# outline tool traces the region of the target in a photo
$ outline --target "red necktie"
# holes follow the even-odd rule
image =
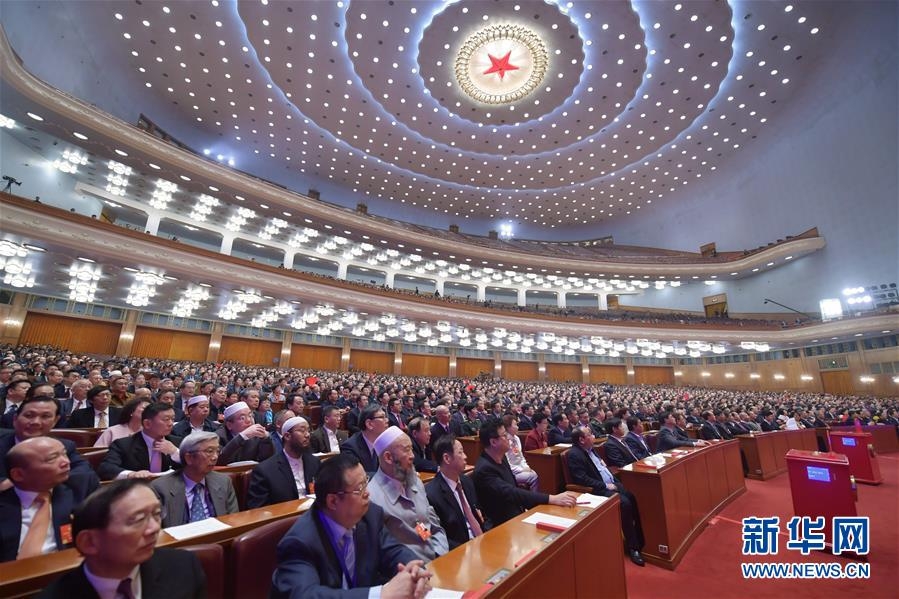
[[[456,485],[456,492],[458,495],[463,508],[463,512],[467,520],[473,536],[475,537],[480,536],[483,532],[467,501],[460,481]]]

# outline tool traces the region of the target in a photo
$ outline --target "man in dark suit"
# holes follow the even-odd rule
[[[426,486],[426,492],[429,502],[436,512],[447,535],[450,550],[483,533],[486,528],[480,510],[474,483],[470,478],[464,475],[466,464],[466,455],[460,442],[445,434],[434,446],[435,456],[439,463],[439,472]]]
[[[353,455],[343,452],[325,462],[320,469],[316,484],[316,498],[312,509],[300,516],[277,546],[277,569],[272,578],[271,599],[282,599],[301,597],[367,597],[371,587],[383,585],[379,592],[382,597],[405,597],[420,599],[430,590],[428,582],[429,575],[413,552],[397,541],[383,525],[384,517],[381,508],[369,503],[366,472]]]
[[[705,440],[709,441],[718,440],[724,440],[721,432],[716,425],[715,415],[710,411],[706,411],[702,413],[703,421],[700,430],[700,437]]]
[[[667,451],[674,448],[681,447],[705,446],[707,441],[700,439],[692,439],[679,436],[675,433],[676,422],[674,414],[668,410],[659,414],[659,420],[662,424],[659,432],[657,450],[659,452]]]
[[[83,409],[89,406],[87,402],[87,393],[90,389],[91,385],[89,381],[85,379],[79,379],[74,381],[69,389],[68,397],[64,399],[60,399],[61,405],[61,417],[59,426],[69,426],[68,421],[72,413],[77,410]]]
[[[339,429],[341,417],[340,409],[335,406],[327,405],[322,408],[322,426],[312,432],[310,440],[311,449],[315,453],[329,453],[339,451],[340,445],[348,439],[348,435],[347,431]]]
[[[626,436],[628,432],[628,426],[625,421],[619,418],[612,418],[606,422],[608,433],[607,441],[603,444],[606,460],[612,465],[619,468],[636,461],[640,459],[626,441]],[[590,430],[592,434],[592,426]]]
[[[414,457],[414,465],[416,470],[420,472],[437,472],[437,464],[432,457],[430,445],[431,437],[431,429],[429,421],[426,417],[415,417],[409,421],[407,432],[411,438]]]
[[[763,432],[772,432],[780,430],[780,425],[776,419],[774,412],[767,410],[762,413],[762,419],[760,423],[761,428]]]
[[[430,444],[433,452],[433,447],[439,439],[441,437],[448,434],[452,434],[451,425],[451,416],[449,406],[445,404],[441,404],[434,408],[434,412],[436,421],[431,426],[431,437]]]
[[[28,380],[23,378],[10,381],[6,388],[6,395],[2,407],[2,414],[0,414],[0,428],[13,428],[12,423],[19,405],[23,402],[32,384]]]
[[[141,416],[142,422],[142,430],[134,435],[117,440],[112,443],[107,454],[98,467],[98,473],[102,480],[112,480],[120,478],[149,478],[155,473],[165,472],[177,465],[180,459],[177,446],[182,439],[170,435],[174,422],[174,411],[170,405],[161,403],[146,405]]]
[[[221,427],[218,423],[209,419],[210,409],[210,402],[208,397],[204,395],[198,395],[189,399],[187,403],[187,411],[186,418],[176,423],[173,428],[172,434],[179,437],[184,438],[194,432],[215,432]]]
[[[475,467],[473,475],[477,494],[486,526],[492,528],[512,518],[537,505],[548,504],[570,507],[575,506],[576,496],[568,492],[554,495],[525,490],[518,487],[513,473],[506,457],[510,446],[505,431],[505,427],[501,421],[490,420],[480,429],[479,436],[483,451]]]
[[[548,445],[552,446],[561,443],[571,443],[571,429],[568,417],[564,412],[560,412],[552,417],[552,422],[553,426],[548,430]]]
[[[524,431],[528,431],[534,429],[534,424],[532,418],[534,413],[534,409],[532,405],[528,403],[521,406],[521,413],[519,416],[519,430]]]
[[[403,417],[401,409],[401,402],[399,398],[390,398],[388,405],[388,410],[387,414],[388,420],[388,426],[396,426],[405,431],[406,429],[406,423]]]
[[[593,494],[608,497],[619,494],[622,531],[625,538],[626,548],[631,561],[640,566],[646,565],[640,552],[644,545],[644,538],[636,499],[611,472],[593,447],[594,436],[590,427],[577,426],[572,433],[573,447],[567,452],[568,466],[573,483],[590,487]]]
[[[349,435],[353,435],[361,430],[361,414],[365,407],[369,405],[369,398],[364,395],[358,395],[353,399],[354,407],[346,414],[346,422]]]
[[[627,432],[623,440],[639,460],[654,454],[644,436],[644,430],[642,421],[637,416],[631,416],[626,418]]]
[[[252,472],[247,495],[247,508],[255,508],[300,498],[312,493],[312,485],[320,466],[320,460],[310,452],[310,434],[308,421],[298,415],[284,422],[281,429],[283,450],[255,466]]]
[[[218,437],[214,432],[204,431],[190,434],[180,444],[179,453],[183,467],[182,472],[156,478],[150,485],[158,495],[164,509],[163,527],[175,526],[239,511],[236,494],[230,479],[226,474],[213,471],[220,450]]]
[[[69,475],[69,461],[63,444],[58,440],[48,437],[35,437],[23,441],[11,449],[6,457],[14,487],[0,493],[0,562],[37,556],[63,549],[70,543],[71,529],[67,527],[73,509],[81,497],[76,499],[71,489],[65,485]]]
[[[10,450],[17,444],[29,438],[44,437],[48,435],[59,419],[59,402],[55,398],[39,395],[25,399],[20,405],[13,421],[13,430],[0,432],[0,491],[12,488],[13,482],[8,477],[7,455]],[[65,449],[70,464],[69,477],[65,484],[72,489],[75,497],[79,501],[95,490],[99,485],[99,479],[88,462],[83,459],[76,449],[74,442],[62,438],[60,441]]]
[[[86,395],[90,407],[73,411],[67,423],[69,428],[107,428],[118,423],[122,408],[110,406],[111,394],[108,388],[100,385],[91,388]]]
[[[366,472],[372,474],[378,471],[379,465],[378,457],[374,448],[374,442],[387,427],[387,418],[383,407],[379,404],[370,404],[363,409],[360,419],[361,430],[350,437],[341,447],[341,453],[352,453],[362,465]]]
[[[271,439],[264,426],[255,422],[250,408],[246,402],[240,401],[226,407],[224,414],[224,426],[217,431],[222,446],[222,450],[217,465],[226,465],[233,462],[252,461],[261,462],[273,455],[274,451]]]
[[[75,509],[73,520],[73,534],[76,547],[84,557],[83,563],[52,583],[38,596],[42,599],[59,599],[101,597],[99,589],[104,589],[103,596],[156,598],[177,599],[200,599],[206,597],[206,578],[198,558],[192,553],[184,550],[154,547],[160,529],[161,509],[159,500],[146,481],[138,479],[129,479],[115,482],[100,489]],[[132,572],[139,566],[139,577],[132,578]]]

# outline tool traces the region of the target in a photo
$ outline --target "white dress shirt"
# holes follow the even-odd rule
[[[23,542],[33,520],[37,512],[38,508],[34,503],[39,493],[25,490],[14,487],[15,491],[19,498],[21,506],[21,527],[18,546],[20,550]],[[45,554],[57,551],[58,549],[55,536],[55,527],[53,526],[52,505],[51,500],[50,511],[50,519],[46,537],[41,549],[41,554]]]
[[[91,572],[85,562],[84,567],[85,576],[93,587],[100,599],[116,599],[118,587],[123,579],[115,579],[100,577]],[[140,567],[136,566],[129,575],[131,579],[131,591],[134,599],[142,599],[140,572]]]
[[[284,455],[288,462],[294,475],[294,479],[299,498],[302,498],[306,496],[306,484],[303,465],[302,458],[298,459],[294,458],[284,451]]]

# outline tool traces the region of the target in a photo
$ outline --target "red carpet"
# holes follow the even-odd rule
[[[786,549],[786,524],[793,515],[789,479],[786,473],[767,481],[746,480],[747,491],[722,511],[696,540],[676,570],[670,571],[648,564],[643,569],[626,561],[628,597],[639,599],[669,599],[705,597],[797,598],[892,599],[899,597],[899,453],[878,456],[884,483],[878,486],[858,485],[858,501],[856,505],[858,516],[870,516],[870,578],[851,580],[743,579],[740,562],[761,561],[796,563],[807,562],[830,563],[864,563],[818,552],[803,557],[800,552]],[[742,556],[742,518],[750,516],[779,516],[781,531],[778,556],[763,557]]]

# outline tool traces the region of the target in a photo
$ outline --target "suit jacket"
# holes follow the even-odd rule
[[[767,421],[763,419],[760,424],[762,432],[771,432],[780,430],[778,421],[775,419],[772,424]]]
[[[167,548],[156,548],[151,558],[139,566],[143,599],[202,599],[206,597],[206,576],[196,555],[186,550]],[[39,596],[40,599],[98,599],[98,595],[86,577],[83,564],[68,572],[45,588]]]
[[[571,429],[563,430],[556,426],[555,426],[548,429],[548,445],[552,446],[561,443],[571,443]]]
[[[355,562],[354,583],[348,583],[354,588],[342,591],[343,571],[333,545],[316,506],[301,516],[277,545],[277,568],[272,578],[271,599],[367,599],[370,587],[385,583],[396,574],[398,563],[406,563],[417,558],[414,553],[395,539],[383,525],[384,519],[383,511],[375,503],[370,503],[367,512],[354,528]]]
[[[691,447],[695,444],[692,440],[679,438],[675,432],[664,426],[659,430],[657,451],[661,452],[678,447]]]
[[[530,417],[529,417],[524,414],[519,415],[519,430],[531,430],[534,428],[533,423]]]
[[[349,438],[345,443],[341,445],[341,453],[350,453],[356,456],[367,473],[373,473],[377,471],[379,467],[379,463],[377,458],[372,456],[367,444],[360,431]]]
[[[718,431],[722,439],[726,440],[730,440],[734,438],[734,435],[726,425],[725,423],[717,422],[714,425]]]
[[[438,468],[436,463],[431,458],[430,446],[422,448],[415,439],[411,437],[414,456],[414,465],[416,470],[420,472],[437,472]]]
[[[619,468],[631,463],[637,461],[636,453],[631,449],[630,445],[625,441],[619,439],[611,434],[604,445],[606,461],[611,465]]]
[[[66,423],[67,428],[95,428],[94,407],[89,407],[73,411]],[[107,425],[111,426],[118,424],[122,409],[117,407],[109,406],[107,409]]]
[[[143,438],[142,431],[131,436],[118,439],[111,444],[107,454],[97,469],[101,480],[113,480],[124,470],[134,471],[149,470],[150,466],[150,458],[147,444]],[[163,472],[178,465],[169,455],[161,455],[161,466]],[[181,443],[181,438],[169,435],[165,438],[177,446]]]
[[[449,543],[449,549],[451,550],[469,540],[468,525],[467,521],[457,499],[456,493],[451,489],[442,475],[438,474],[425,486],[427,499],[437,514],[446,533]],[[479,525],[485,531],[485,524],[481,516],[474,482],[470,477],[462,475],[460,479],[465,497]]]
[[[631,431],[625,436],[624,440],[627,445],[636,456],[638,459],[642,459],[652,454],[652,451],[645,439],[638,435],[636,432]]]
[[[0,493],[0,562],[15,560],[18,552],[21,534],[21,503],[14,487]],[[60,527],[70,522],[72,512],[76,504],[75,498],[72,490],[65,485],[58,485],[53,490],[51,496],[52,517],[57,549],[62,550],[70,545],[64,544],[60,533]]]
[[[159,497],[164,508],[163,512],[165,516],[162,522],[163,527],[175,526],[187,523],[188,517],[187,502],[184,477],[179,472],[156,478],[151,485]],[[204,482],[209,497],[212,501],[213,515],[218,516],[238,512],[239,508],[235,491],[230,479],[227,475],[214,471],[207,474]]]
[[[311,448],[314,453],[327,453],[331,451],[327,433],[323,425],[311,433],[310,440],[310,444]],[[336,432],[336,436],[339,444],[341,445],[348,439],[349,435],[347,431],[339,429]]]
[[[349,435],[354,434],[360,430],[359,424],[359,420],[361,416],[361,411],[358,407],[353,407],[346,415],[346,422],[347,428]]]
[[[190,420],[186,419],[178,422],[173,426],[172,435],[183,438],[191,434],[192,430]],[[218,423],[212,421],[207,418],[203,421],[202,432],[217,432],[220,427]]]
[[[522,489],[518,487],[510,466],[504,455],[501,463],[495,462],[488,454],[482,453],[475,467],[473,475],[475,486],[486,525],[492,528],[512,518],[537,505],[549,503],[549,495]]]
[[[226,427],[222,426],[217,431],[222,449],[218,460],[217,465],[226,465],[230,463],[250,460],[260,462],[270,457],[275,453],[270,437],[244,439],[241,435],[237,434],[230,436]]]
[[[723,439],[723,436],[718,428],[713,424],[705,420],[702,425],[700,431],[700,435],[702,439],[707,440],[719,440]]]
[[[526,451],[537,449],[541,449],[547,446],[548,444],[545,434],[540,433],[535,429],[533,429],[527,433],[523,446],[523,450]]]
[[[402,417],[402,413],[398,415],[392,412],[387,412],[388,426],[396,426],[405,431],[405,422]]]
[[[78,452],[74,442],[66,439],[57,439],[63,444],[70,462],[69,478],[64,484],[73,490],[75,504],[79,503],[91,493],[99,487],[100,482],[98,477],[88,462],[84,460]],[[0,432],[0,483],[8,479],[8,470],[6,462],[6,456],[8,452],[15,444],[15,435],[13,430]]]
[[[440,423],[435,421],[431,426],[431,437],[429,445],[431,449],[435,446],[434,445],[439,438],[447,434],[452,434],[452,429],[450,425],[448,425],[446,430]]]
[[[608,497],[616,492],[607,488],[601,474],[585,450],[579,447],[572,447],[567,453],[569,472],[574,484],[582,485],[591,487],[591,492],[594,494]],[[623,490],[623,487],[619,480],[613,474],[613,481],[619,492]]]
[[[249,509],[297,499],[299,498],[292,469],[283,451],[276,454],[257,465],[253,469],[247,493],[246,505]],[[320,460],[310,452],[304,452],[302,456],[303,469],[307,495],[312,492],[311,484],[320,467]]]

